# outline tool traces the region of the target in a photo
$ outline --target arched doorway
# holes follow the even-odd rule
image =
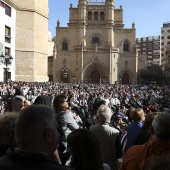
[[[100,79],[101,79],[100,73],[96,70],[93,70],[90,75],[90,83],[100,83]]]
[[[62,72],[61,77],[61,82],[66,83],[68,83],[68,74],[66,75],[65,76]]]
[[[124,73],[122,79],[122,84],[129,84],[129,75],[126,73]]]

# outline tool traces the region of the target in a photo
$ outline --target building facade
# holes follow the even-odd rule
[[[164,21],[163,26],[161,29],[161,56],[162,64],[166,63],[165,62],[166,56],[166,47],[170,46],[170,22],[165,22]]]
[[[149,66],[153,64],[158,65],[162,64],[161,63],[161,59],[160,46],[160,36],[150,36],[148,37],[137,38],[136,41],[136,45],[138,52],[138,54],[143,56],[145,55],[147,56],[146,60],[147,66]]]
[[[170,69],[169,60],[170,60],[169,57],[170,40],[170,22],[165,22],[164,21],[163,26],[161,29],[161,59],[163,71],[168,73]]]
[[[6,65],[1,63],[0,66],[0,81],[4,81],[7,79],[15,80],[15,45],[16,19],[16,11],[18,8],[18,6],[9,0],[0,0],[0,15],[2,19],[1,18],[0,27],[0,55],[4,55],[6,54],[13,57],[13,61],[11,65],[9,65],[6,67]],[[7,75],[4,68],[8,68],[7,69]]]
[[[53,61],[54,47],[55,47],[54,42],[54,38],[53,40],[51,32],[48,32],[48,73],[49,81],[53,81]]]
[[[48,71],[47,67],[48,63],[48,12],[48,0],[11,0],[20,7],[16,12],[16,39],[15,64],[16,72],[15,79],[18,81],[23,81],[34,82],[36,81],[41,82],[48,81]]]
[[[53,64],[53,81],[72,82],[77,81],[87,83],[109,83],[113,84],[116,83],[129,84],[136,83],[137,79],[136,75],[137,69],[137,56],[135,44],[135,35],[136,31],[134,22],[132,24],[132,28],[124,28],[123,19],[123,10],[121,5],[119,9],[115,9],[114,4],[114,0],[105,0],[105,2],[98,2],[95,0],[95,2],[83,0],[79,0],[77,8],[75,8],[70,4],[69,12],[70,12],[68,27],[60,27],[60,21],[57,22],[56,33],[56,45],[54,53]],[[73,75],[76,75],[76,81],[74,77]],[[66,70],[67,74],[64,74]]]

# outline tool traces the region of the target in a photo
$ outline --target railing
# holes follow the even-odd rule
[[[89,1],[87,1],[87,5],[105,5],[105,0],[102,0],[102,2],[99,2],[96,0],[95,1],[94,0],[89,0]],[[92,1],[94,1],[92,2]]]
[[[119,50],[120,49],[116,48],[111,47],[110,49],[110,46],[95,47],[89,47],[75,46],[74,49],[74,51],[100,51],[100,52],[104,51],[102,52],[107,51],[109,52],[111,48],[111,52],[119,52]]]

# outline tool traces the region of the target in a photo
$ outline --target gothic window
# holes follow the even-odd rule
[[[100,15],[100,20],[104,20],[104,12],[101,12]]]
[[[88,12],[88,20],[92,20],[92,12]]]
[[[95,12],[94,15],[94,20],[98,20],[98,12]]]
[[[129,44],[127,40],[124,42],[124,52],[128,52],[129,50]]]
[[[65,39],[62,43],[62,50],[68,50],[68,44],[66,40]]]

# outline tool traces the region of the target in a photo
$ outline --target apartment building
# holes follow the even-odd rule
[[[0,0],[0,15],[2,19],[1,18],[0,27],[0,55],[4,55],[6,54],[13,57],[13,61],[11,65],[6,66],[4,63],[0,62],[0,81],[3,81],[7,79],[15,80],[15,38],[16,32],[15,34],[16,28],[16,12],[17,6],[10,1],[8,0],[4,0],[2,1]],[[4,68],[8,68],[8,69],[7,73]]]
[[[160,36],[150,36],[146,37],[138,38],[136,40],[136,45],[138,53],[138,54],[144,56],[144,55],[148,56],[146,58],[146,62],[144,62],[148,65],[146,66],[150,66],[152,64],[160,65],[161,64],[160,47]]]
[[[163,66],[166,64],[168,47],[170,47],[170,20],[169,22],[165,22],[163,23],[163,27],[161,29],[161,58],[162,64]],[[166,67],[164,67],[162,67],[164,68]]]
[[[164,67],[164,72],[170,82],[170,46],[166,46],[165,49],[165,56],[163,67],[164,65],[163,69]]]

